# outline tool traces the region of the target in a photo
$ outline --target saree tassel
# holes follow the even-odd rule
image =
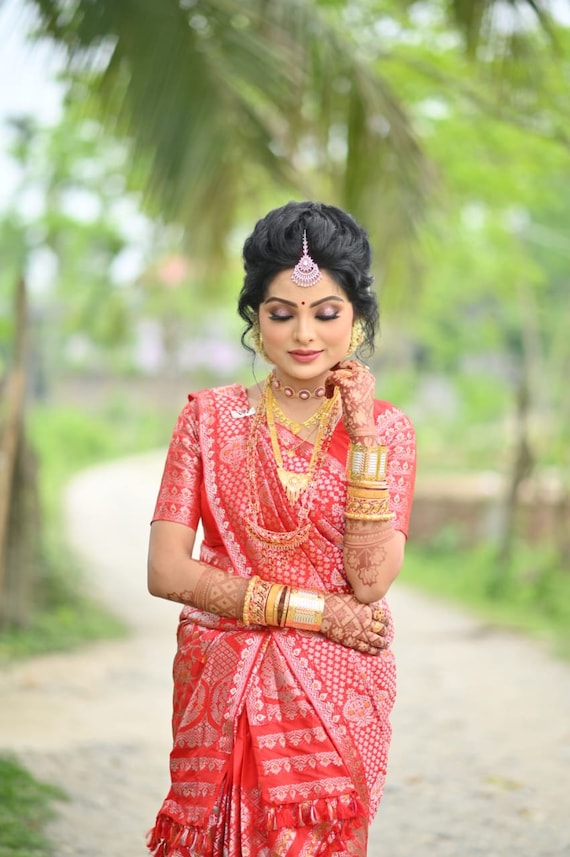
[[[328,798],[321,798],[294,804],[292,803],[266,807],[266,824],[268,830],[276,830],[282,828],[290,828],[310,826],[324,822],[344,822],[359,817],[367,817],[367,812],[363,804],[355,795],[351,794]]]
[[[211,838],[207,830],[193,826],[183,826],[165,815],[160,815],[157,819],[155,826],[148,834],[147,847],[154,857],[168,857],[176,852],[180,848],[188,849],[188,853],[195,851],[207,857],[211,854]]]

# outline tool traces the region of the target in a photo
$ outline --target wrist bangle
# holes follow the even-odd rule
[[[284,626],[310,631],[319,631],[321,627],[325,604],[324,594],[312,591],[292,589],[290,593],[289,601],[285,615]]]
[[[395,519],[395,514],[390,512],[388,491],[386,491],[384,497],[373,497],[369,498],[361,496],[355,496],[350,493],[348,495],[344,515],[346,519],[351,520],[389,521]]]
[[[242,615],[242,623],[247,626],[251,624],[250,615],[250,606],[253,590],[257,581],[259,580],[259,576],[253,576],[249,582],[245,594]]]
[[[280,600],[279,627],[285,627],[290,600],[292,588],[288,586],[286,586]]]
[[[348,482],[357,485],[368,485],[375,487],[385,481],[388,450],[384,445],[368,446],[361,444],[350,443],[348,452],[346,473]]]
[[[390,496],[389,495],[387,483],[379,483],[374,488],[366,486],[349,484],[347,488],[347,497],[369,499],[384,499]]]
[[[265,624],[272,626],[279,626],[279,609],[283,592],[285,585],[281,584],[273,584],[269,592],[265,608]]]
[[[266,625],[266,607],[269,595],[273,584],[258,577],[257,577],[252,590],[249,606],[249,624]]]

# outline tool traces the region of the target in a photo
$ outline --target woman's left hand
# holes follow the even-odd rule
[[[339,389],[343,408],[343,420],[348,434],[352,443],[376,443],[376,430],[374,414],[375,378],[365,365],[355,360],[346,360],[334,366],[325,383],[326,395],[330,398],[333,394],[335,386]]]

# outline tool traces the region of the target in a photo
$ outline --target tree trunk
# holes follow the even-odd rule
[[[3,428],[0,451],[0,627],[21,627],[26,625],[31,617],[34,585],[37,574],[39,553],[39,509],[35,461],[26,444],[24,422],[26,387],[26,361],[28,333],[26,287],[21,278],[17,286],[15,304],[15,330],[12,363],[7,376],[3,413]]]
[[[530,407],[529,383],[527,373],[523,367],[517,391],[516,412],[516,440],[513,464],[509,478],[504,502],[503,521],[502,529],[499,540],[498,554],[499,564],[503,574],[511,558],[516,531],[516,518],[520,487],[524,480],[531,475],[533,467],[533,458],[528,437],[528,418]]]

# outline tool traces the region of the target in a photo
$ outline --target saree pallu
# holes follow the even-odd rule
[[[250,626],[185,607],[181,613],[174,669],[173,748],[170,761],[171,787],[149,838],[149,849],[161,857],[364,857],[368,826],[376,811],[384,785],[391,731],[389,717],[395,698],[395,662],[389,647],[376,656],[366,656],[317,635],[296,630]],[[244,387],[234,385],[196,394],[182,412],[172,437],[153,520],[173,520],[194,528],[202,518],[205,536],[199,555],[204,562],[246,577],[257,574],[270,580],[300,587],[342,592],[349,591],[342,564],[343,511],[346,493],[344,469],[348,439],[341,423],[336,428],[309,510],[310,536],[284,549],[260,538],[250,523],[256,507],[258,529],[282,533],[294,533],[299,509],[290,506],[277,477],[269,436],[262,432],[257,439],[254,478],[246,465],[246,447],[251,417]],[[406,531],[415,469],[414,433],[406,416],[386,403],[378,403],[379,438],[391,448],[389,480],[397,527]],[[280,426],[280,440],[291,469],[305,470],[312,449]]]

